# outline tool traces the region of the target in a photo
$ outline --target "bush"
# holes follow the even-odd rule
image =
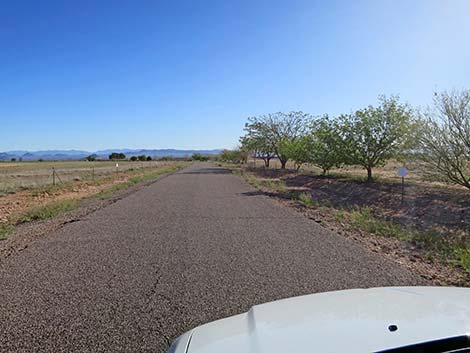
[[[203,155],[199,153],[196,153],[192,155],[192,160],[197,161],[207,161],[209,160],[208,156]]]
[[[242,163],[246,161],[247,157],[247,153],[239,149],[234,149],[236,150],[225,150],[219,155],[218,159],[225,162],[238,163]]]

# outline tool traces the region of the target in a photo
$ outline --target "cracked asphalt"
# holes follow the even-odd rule
[[[376,254],[371,253],[343,237],[327,230],[293,210],[282,207],[268,197],[260,194],[238,177],[209,163],[199,163],[160,180],[116,202],[37,240],[24,250],[0,261],[0,350],[6,352],[164,352],[170,341],[191,328],[209,321],[246,311],[254,304],[292,296],[346,288],[423,284],[422,280],[408,271]]]

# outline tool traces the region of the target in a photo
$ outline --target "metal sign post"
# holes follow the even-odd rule
[[[404,194],[404,179],[406,175],[407,177],[408,172],[406,168],[402,167],[400,168],[399,168],[397,173],[400,178],[401,176],[402,181],[401,190],[401,201],[403,204]]]

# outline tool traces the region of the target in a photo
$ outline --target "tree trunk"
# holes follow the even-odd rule
[[[372,168],[370,167],[366,167],[367,171],[367,182],[371,182],[373,181],[372,172]]]
[[[265,167],[268,168],[269,168],[270,164],[270,158],[264,158],[263,161],[264,159]]]
[[[281,164],[281,169],[286,169],[286,166],[287,160],[280,160]]]

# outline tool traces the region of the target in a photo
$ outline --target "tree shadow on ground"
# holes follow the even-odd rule
[[[382,217],[399,223],[406,226],[412,226],[425,231],[437,230],[452,237],[456,231],[455,236],[464,236],[470,232],[470,194],[467,190],[451,187],[440,187],[414,183],[405,183],[402,201],[402,186],[399,178],[396,182],[386,181],[368,182],[340,176],[322,176],[281,172],[274,170],[261,170],[255,173],[264,178],[283,178],[288,189],[283,196],[287,198],[292,197],[292,190],[296,190],[297,193],[308,192],[314,201],[340,209],[351,209],[369,207],[373,212]]]
[[[314,178],[302,185],[307,188],[315,199],[325,200],[338,207],[368,207],[377,211],[382,215],[405,225],[410,225],[427,230],[438,228],[443,228],[468,231],[470,224],[470,194],[442,188],[426,187],[414,184],[404,184],[402,201],[402,186],[400,182],[393,183],[389,182],[371,183],[344,180],[339,178],[332,179]]]

